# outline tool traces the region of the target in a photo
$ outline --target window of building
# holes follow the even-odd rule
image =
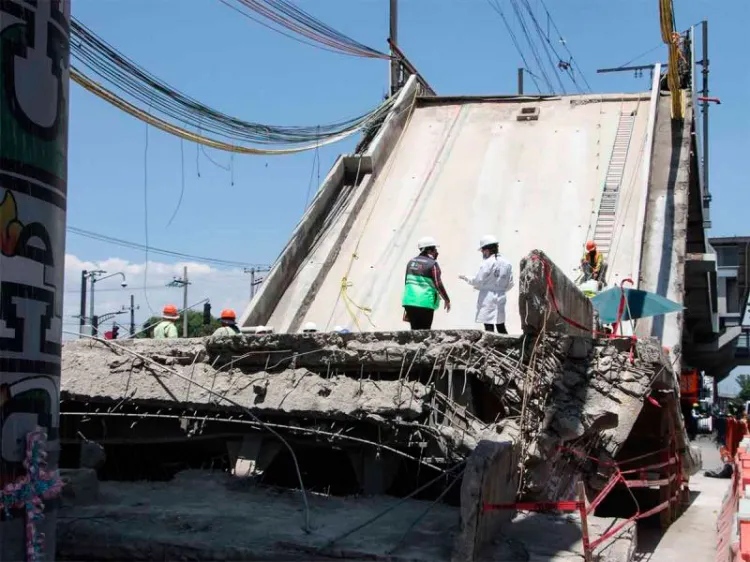
[[[721,246],[716,248],[717,256],[717,267],[735,267],[739,266],[739,252],[737,246]]]
[[[726,305],[727,313],[738,313],[743,311],[744,306],[740,306],[745,304],[740,302],[740,296],[738,286],[738,279],[731,277],[726,277]]]

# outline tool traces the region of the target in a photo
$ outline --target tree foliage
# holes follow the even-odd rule
[[[212,316],[210,324],[206,325],[203,322],[203,316],[202,312],[187,310],[188,318],[188,337],[201,337],[210,335],[221,325],[219,320]],[[142,338],[149,338],[153,337],[153,328],[163,319],[159,316],[153,316],[148,318],[142,327],[142,329],[149,327],[149,329],[140,333],[137,337]],[[179,320],[175,321],[180,337],[182,336],[182,324],[183,320],[181,315]]]
[[[736,380],[738,385],[740,389],[737,397],[744,402],[750,400],[750,375],[746,374],[739,374]]]

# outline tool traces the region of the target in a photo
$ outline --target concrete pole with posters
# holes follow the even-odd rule
[[[59,420],[65,231],[67,199],[67,167],[70,0],[46,0],[38,1],[4,0],[0,5],[0,486],[16,482],[27,473],[23,465],[27,436],[41,427],[47,434],[48,469],[57,469],[60,449]],[[26,510],[16,507],[0,523],[0,560],[26,560],[29,541],[25,520]],[[44,560],[53,560],[55,555],[55,501],[45,500],[44,518],[32,525],[45,537],[40,541]]]

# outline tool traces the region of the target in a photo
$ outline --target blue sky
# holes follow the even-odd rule
[[[311,182],[318,186],[312,152],[283,157],[231,156],[213,151],[204,151],[191,144],[152,129],[72,84],[68,225],[144,243],[144,184],[148,193],[149,245],[178,251],[252,263],[272,263],[303,212]],[[337,121],[366,111],[380,103],[388,85],[387,62],[342,56],[303,45],[261,27],[214,0],[73,0],[73,15],[115,47],[175,87],[224,112],[267,124],[312,125]],[[402,48],[439,94],[514,93],[519,57],[501,21],[485,0],[401,0],[399,37]],[[750,205],[750,190],[738,164],[748,157],[750,120],[744,104],[750,85],[750,75],[736,45],[750,19],[750,4],[745,0],[675,0],[675,12],[680,30],[708,17],[711,36],[711,93],[723,102],[711,112],[711,170],[713,235],[750,234],[745,212]],[[660,45],[657,0],[546,0],[551,13],[594,91],[636,91],[648,89],[648,73],[638,80],[631,73],[596,75],[595,68],[617,66],[656,46],[635,64],[666,59],[666,47]],[[361,42],[385,51],[388,32],[388,0],[300,0],[298,4],[315,16]],[[113,259],[142,265],[145,254],[69,234],[66,251],[73,257],[66,309],[75,308],[76,272],[82,260],[100,263]],[[338,154],[353,148],[353,140],[320,149],[321,180]],[[184,156],[184,198],[174,222],[167,227],[182,190],[181,151]],[[160,308],[164,293],[149,293],[152,308]],[[149,282],[140,278],[130,286],[163,284],[161,277]],[[124,303],[127,290],[115,296]]]

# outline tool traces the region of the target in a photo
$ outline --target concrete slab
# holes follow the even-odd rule
[[[283,332],[289,329],[304,302],[304,321],[315,321],[322,330],[338,325],[365,331],[405,329],[400,307],[405,263],[416,254],[416,239],[427,234],[436,237],[441,247],[439,260],[453,305],[452,313],[437,312],[433,328],[474,328],[476,292],[457,278],[459,274],[472,274],[480,262],[476,241],[487,232],[499,236],[501,251],[514,265],[516,276],[521,258],[533,248],[543,248],[553,261],[574,279],[584,244],[593,229],[602,188],[621,112],[636,112],[636,120],[624,174],[608,275],[611,283],[637,274],[640,260],[639,230],[645,193],[642,182],[649,117],[649,93],[633,96],[606,95],[586,98],[568,97],[541,101],[506,100],[451,102],[419,101],[391,158],[386,162],[319,289],[312,295],[306,291],[310,281],[305,269],[318,266],[312,258],[303,264],[266,323]],[[507,310],[509,331],[520,332],[517,286],[509,293]],[[515,119],[522,107],[540,107],[539,120],[522,122]],[[332,221],[347,220],[346,212]]]

